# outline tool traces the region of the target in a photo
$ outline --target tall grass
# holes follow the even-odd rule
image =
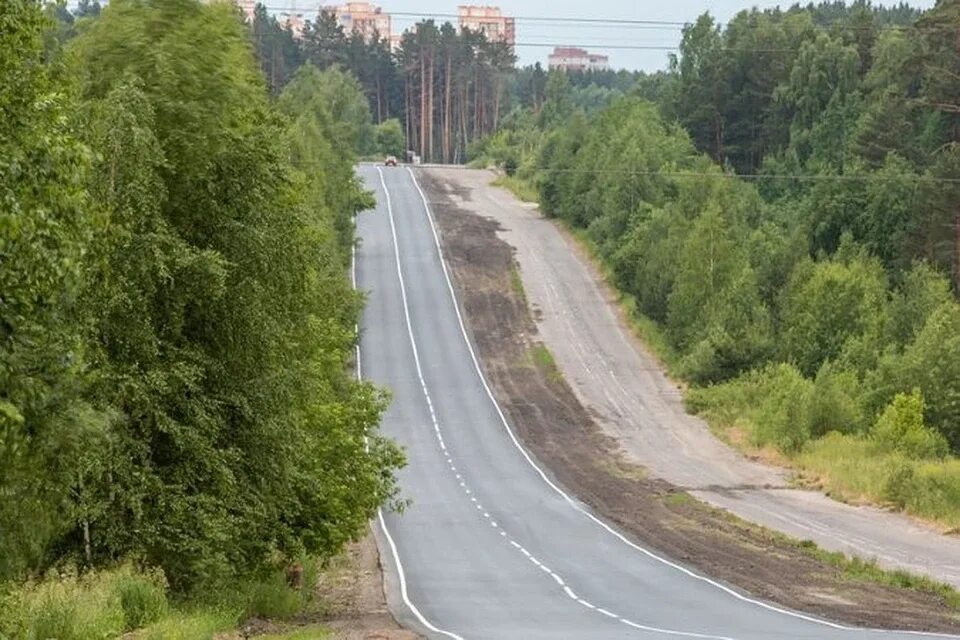
[[[502,175],[493,181],[492,185],[505,188],[513,193],[519,199],[524,202],[535,203],[539,201],[539,194],[535,183],[531,180],[527,180],[517,176]]]
[[[69,569],[40,581],[31,581],[7,592],[0,603],[0,637],[44,640],[51,638],[66,640],[115,637],[160,619],[167,612],[166,585],[161,572],[138,573],[128,565],[115,570],[81,575]]]
[[[922,518],[937,522],[954,529],[960,528],[960,460],[954,458],[945,460],[914,460],[899,452],[880,451],[874,442],[864,437],[832,433],[820,439],[810,442],[795,459],[796,466],[819,479],[827,489],[837,497],[852,501],[864,500],[890,505]]]
[[[88,640],[114,638],[133,631],[133,637],[148,640],[206,640],[218,632],[235,628],[241,621],[251,618],[289,619],[311,607],[320,569],[314,559],[303,558],[302,586],[296,589],[288,584],[285,571],[278,569],[258,579],[241,582],[175,607],[168,599],[167,583],[160,570],[138,570],[128,564],[115,569],[81,574],[71,569],[0,590],[0,637],[4,640]],[[304,637],[325,637],[317,631]]]
[[[900,451],[887,449],[868,434],[830,432],[819,438],[804,440],[794,448],[781,448],[785,462],[801,472],[806,480],[817,484],[829,495],[839,500],[858,503],[865,502],[888,506],[953,529],[960,528],[960,458],[918,460]],[[734,381],[710,387],[690,390],[686,397],[687,407],[705,419],[715,431],[724,432],[735,428],[747,433],[746,441],[735,441],[740,447],[753,448],[795,442],[790,437],[783,438],[775,431],[802,430],[803,417],[779,423],[770,419],[770,406],[777,397],[769,387],[778,385],[778,376],[766,370],[749,373]]]
[[[135,634],[136,640],[211,640],[217,633],[233,629],[238,623],[238,613],[229,609],[204,609],[191,611],[173,611],[156,623]]]

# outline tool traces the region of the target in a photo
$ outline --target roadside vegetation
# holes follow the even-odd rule
[[[393,472],[404,462],[400,451],[377,433],[385,392],[354,379],[349,370],[361,300],[345,276],[353,239],[353,215],[372,201],[354,177],[353,163],[370,117],[356,81],[347,74],[304,65],[273,100],[249,45],[251,34],[231,5],[188,0],[114,1],[106,9],[84,1],[76,14],[31,0],[10,0],[0,8],[0,358],[0,638],[112,638],[135,630],[143,638],[204,638],[254,616],[289,617],[308,608],[318,567],[364,533],[370,517],[398,494]]]
[[[799,469],[803,480],[841,499],[884,504],[954,528],[960,525],[960,239],[960,107],[960,59],[951,36],[960,26],[959,7],[945,2],[926,12],[829,3],[805,8],[743,12],[722,28],[707,14],[685,29],[682,46],[668,73],[640,78],[632,91],[595,112],[577,106],[578,75],[549,74],[541,103],[531,100],[505,118],[500,131],[473,146],[477,165],[498,164],[509,177],[501,182],[526,200],[534,186],[544,214],[561,219],[596,257],[671,371],[688,383],[687,404],[733,444],[770,455]]]

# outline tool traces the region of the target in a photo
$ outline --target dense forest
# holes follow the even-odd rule
[[[567,223],[594,249],[616,286],[636,309],[638,321],[675,374],[692,384],[687,403],[734,441],[771,449],[838,495],[892,504],[957,526],[960,518],[960,354],[960,200],[960,4],[943,2],[924,14],[902,6],[882,11],[864,3],[743,12],[723,27],[706,14],[685,29],[680,50],[665,73],[643,78],[627,94],[594,113],[576,104],[573,76],[549,75],[543,104],[530,103],[506,119],[500,131],[473,146],[479,164],[498,163],[508,174],[503,183],[540,201],[543,212]]]
[[[355,77],[368,101],[371,122],[365,126],[378,129],[368,134],[362,153],[388,152],[401,157],[408,149],[427,162],[463,163],[469,157],[469,146],[502,128],[505,121],[522,113],[521,106],[532,105],[537,112],[545,102],[548,74],[539,64],[521,69],[514,68],[516,58],[508,44],[488,41],[483,33],[459,30],[449,22],[421,21],[404,33],[397,51],[391,51],[388,40],[381,38],[366,39],[357,33],[346,33],[332,14],[323,11],[315,20],[307,21],[302,38],[297,38],[261,5],[256,10],[252,27],[263,70],[274,93],[278,93],[302,64],[308,62],[320,69],[339,68]],[[580,75],[574,79],[576,105],[593,112],[631,89],[643,73],[611,71]],[[398,127],[403,138],[388,149],[377,141],[384,136],[394,142]]]
[[[131,563],[145,574],[124,578],[120,595],[79,604],[62,601],[66,582],[0,594],[0,637],[114,637],[145,622],[144,595],[169,589],[210,598],[245,597],[242,584],[307,558],[328,559],[363,532],[376,509],[397,497],[393,472],[403,461],[400,450],[377,434],[385,393],[353,378],[350,369],[361,297],[352,290],[347,273],[353,241],[353,215],[371,203],[353,173],[360,132],[342,121],[337,100],[365,103],[354,80],[303,65],[273,100],[254,57],[249,29],[230,5],[181,0],[114,0],[102,12],[86,3],[75,16],[30,0],[0,2],[0,392],[0,585],[71,566],[89,570]],[[124,613],[97,632],[75,626],[122,602]]]
[[[316,20],[308,22],[302,38],[298,40],[260,5],[255,16],[253,26],[261,59],[274,91],[278,91],[299,65],[307,61],[322,69],[337,67],[347,70],[358,80],[369,102],[370,111],[378,126],[395,127],[400,122],[405,142],[401,150],[410,149],[426,160],[447,162],[462,161],[465,156],[465,145],[494,131],[508,108],[507,84],[515,59],[509,47],[500,42],[488,42],[484,35],[467,30],[459,31],[448,22],[438,26],[433,20],[423,21],[404,34],[397,52],[391,52],[388,41],[377,37],[367,41],[357,33],[346,33],[331,14],[323,11]],[[379,147],[368,144],[363,150],[370,153]]]

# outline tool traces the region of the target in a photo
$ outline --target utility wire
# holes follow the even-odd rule
[[[575,173],[591,175],[618,175],[638,177],[689,178],[730,179],[739,179],[752,181],[775,180],[784,180],[810,182],[854,182],[899,183],[950,184],[960,184],[960,178],[941,178],[919,175],[899,177],[891,177],[862,174],[830,175],[822,174],[740,174],[725,172],[665,171],[649,171],[625,169],[619,170],[597,169],[561,169],[537,168],[536,172],[566,174]],[[324,162],[300,162],[293,163],[296,168],[304,168],[317,165],[327,166]],[[442,165],[443,168],[467,170],[471,168],[464,165]]]
[[[511,18],[517,23],[543,23],[544,26],[554,25],[581,25],[608,26],[634,28],[648,28],[676,30],[694,26],[696,19],[689,21],[665,20],[651,20],[624,18],[603,18],[564,16],[516,16],[504,15],[503,18]],[[888,24],[860,25],[837,22],[826,25],[814,24],[815,28],[827,30],[834,27],[856,31],[875,31],[879,32],[901,30],[924,32],[940,32],[957,33],[960,29],[953,25],[906,25]],[[457,19],[461,18],[458,13],[385,11],[384,15],[414,22],[434,18]],[[311,14],[315,11],[319,14],[324,7],[316,6],[306,10],[301,7],[263,4],[264,8],[271,11],[296,12],[304,15]],[[722,28],[727,26],[731,23],[714,22],[714,27]],[[785,10],[781,15],[786,16]]]
[[[571,24],[610,24],[620,26],[656,26],[683,27],[690,23],[679,21],[651,20],[603,18],[560,17],[552,16],[504,16],[512,19],[516,22],[536,21],[546,23]],[[418,18],[426,17],[451,18],[460,18],[459,14],[453,13],[426,13],[404,12],[389,12],[391,16],[398,16]]]

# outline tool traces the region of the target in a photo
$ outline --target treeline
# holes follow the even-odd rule
[[[789,180],[761,179],[760,188],[767,201],[808,201],[810,251],[834,253],[844,232],[866,247],[896,275],[919,258],[953,273],[955,287],[960,285],[960,202],[950,180],[957,176],[957,144],[960,139],[960,102],[956,72],[960,63],[956,40],[960,6],[944,2],[906,26],[882,28],[879,13],[863,3],[852,6],[846,19],[824,29],[816,25],[817,12],[771,12],[742,14],[721,31],[707,15],[687,30],[663,106],[666,116],[683,124],[699,149],[742,174],[833,176],[814,185]],[[844,176],[872,176],[873,180],[843,180]],[[753,55],[756,50],[773,51],[770,55]],[[895,15],[910,16],[902,7]]]
[[[0,461],[0,581],[21,578],[66,564],[105,568],[123,560],[161,569],[174,590],[211,593],[242,578],[308,555],[329,557],[361,533],[378,507],[396,496],[393,472],[403,461],[400,452],[376,432],[384,394],[349,374],[360,300],[345,277],[353,239],[353,214],[371,203],[352,173],[359,132],[343,120],[336,104],[352,87],[339,74],[302,66],[276,100],[271,100],[250,46],[250,33],[229,4],[176,0],[114,0],[101,12],[63,25],[36,0],[0,2]],[[22,607],[1,597],[0,634],[18,635]]]
[[[336,67],[349,71],[359,82],[367,99],[375,124],[391,130],[384,134],[393,140],[396,124],[400,124],[404,141],[401,151],[411,150],[426,161],[457,162],[464,160],[467,144],[494,131],[509,108],[510,96],[506,90],[516,57],[505,43],[488,41],[483,33],[457,29],[448,22],[439,25],[432,20],[421,21],[404,34],[398,50],[393,53],[386,38],[365,39],[358,32],[346,33],[332,14],[323,11],[314,21],[307,21],[302,38],[297,39],[259,4],[255,15],[253,29],[261,63],[274,91],[278,93],[300,64],[308,61],[321,69]],[[379,134],[371,134],[370,143],[363,148],[363,153],[388,152],[383,146],[374,144]]]
[[[630,94],[593,116],[574,106],[572,86],[564,77],[551,77],[539,118],[530,111],[521,127],[501,131],[486,142],[488,151],[501,136],[528,142],[519,158],[509,156],[511,144],[493,158],[514,175],[509,185],[535,184],[542,209],[579,231],[609,269],[616,286],[632,300],[675,372],[695,385],[687,401],[721,426],[736,426],[751,444],[776,448],[838,493],[888,502],[955,524],[960,523],[960,425],[960,149],[958,126],[960,5],[943,2],[922,15],[902,6],[884,13],[864,3],[741,13],[722,29],[707,15],[686,30],[681,52],[669,73],[642,80]]]

